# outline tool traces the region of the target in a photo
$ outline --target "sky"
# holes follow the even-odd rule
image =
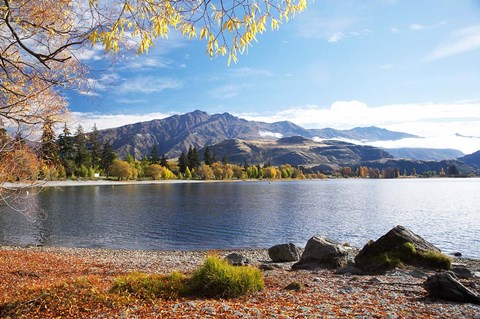
[[[205,41],[186,39],[174,32],[165,40],[157,41],[148,54],[140,56],[132,55],[105,56],[99,47],[88,48],[81,55],[82,61],[92,69],[88,90],[73,90],[66,93],[75,124],[80,122],[87,131],[95,124],[101,129],[166,117],[199,109],[211,114],[227,112],[246,119],[269,122],[288,120],[306,128],[324,128],[349,129],[354,127],[373,126],[414,134],[424,138],[373,143],[381,147],[413,147],[456,148],[467,154],[480,150],[480,0],[317,0],[309,3],[307,10],[281,26],[278,31],[269,31],[261,35],[246,54],[239,57],[238,63],[228,66],[227,57],[210,58],[205,52]]]

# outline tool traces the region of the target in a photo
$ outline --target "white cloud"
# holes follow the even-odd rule
[[[284,136],[280,133],[278,133],[267,131],[259,131],[259,135],[264,138],[274,138],[279,139],[283,137]]]
[[[179,80],[170,78],[160,78],[154,77],[146,76],[133,78],[123,82],[117,89],[119,93],[123,94],[128,93],[139,93],[148,94],[161,92],[167,89],[177,89],[183,87],[183,82]]]
[[[473,50],[480,49],[480,25],[476,25],[474,26],[468,27],[455,32],[456,33],[451,34],[447,40],[436,48],[430,55],[428,58],[430,60],[448,57],[454,55],[460,54],[469,51]]]
[[[82,95],[89,96],[98,96],[100,95],[96,92],[87,90],[79,90],[78,93]]]
[[[321,107],[313,105],[282,110],[274,114],[265,116],[257,114],[239,114],[238,116],[251,120],[273,122],[287,120],[307,128],[321,128],[330,127],[338,129],[349,129],[355,127],[377,126],[391,130],[404,132],[424,137],[420,139],[412,139],[393,142],[383,142],[375,145],[382,146],[406,146],[444,148],[458,148],[467,154],[480,149],[480,139],[475,139],[457,136],[456,133],[466,136],[477,136],[480,125],[480,102],[434,103],[402,104],[373,107],[359,101],[338,101],[327,107]]]
[[[426,26],[418,24],[411,24],[409,28],[412,30],[416,31],[425,29],[426,27]]]
[[[97,61],[103,59],[105,56],[105,51],[103,47],[97,44],[98,45],[96,45],[92,47],[82,47],[77,53],[76,51],[76,56],[79,60],[84,61]]]

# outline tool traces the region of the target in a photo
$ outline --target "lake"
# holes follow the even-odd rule
[[[361,247],[370,239],[376,239],[396,225],[403,225],[431,242],[447,253],[459,251],[466,257],[480,258],[480,179],[445,179],[400,179],[394,180],[348,179],[312,181],[257,181],[214,183],[189,183],[106,186],[75,186],[45,189],[37,195],[24,195],[23,204],[28,206],[27,212],[21,213],[5,208],[0,212],[0,243],[13,245],[42,244],[47,246],[92,247],[131,249],[186,250],[241,248],[267,248],[275,244],[291,242],[304,246],[309,238],[316,234]]]

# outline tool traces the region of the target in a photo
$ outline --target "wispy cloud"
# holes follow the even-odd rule
[[[123,98],[119,98],[121,99],[116,99],[116,102],[124,104],[141,104],[146,103],[149,101],[145,99],[137,99]]]
[[[416,23],[411,24],[409,27],[410,30],[415,31],[419,31],[427,29],[433,29],[447,24],[447,23],[443,21],[434,24],[428,25]]]
[[[80,95],[89,96],[99,96],[99,93],[95,92],[96,91],[82,90],[78,90],[78,92]]]
[[[332,17],[333,16],[328,16],[318,10],[313,9],[308,11],[296,20],[301,20],[296,26],[297,32],[300,37],[312,39],[323,39],[330,43],[335,43],[350,38],[363,37],[373,32],[371,29],[358,26],[358,20],[349,16],[343,16],[339,15]]]
[[[125,69],[132,70],[136,70],[134,71],[142,70],[157,69],[166,68],[170,67],[173,63],[173,61],[169,59],[159,56],[153,57],[139,56],[135,56],[127,63],[120,69],[127,70]]]
[[[338,42],[345,38],[345,34],[342,32],[337,32],[331,35],[327,38],[327,42],[332,43]]]
[[[109,88],[113,87],[121,80],[120,76],[116,73],[112,72],[113,73],[103,73],[99,75],[95,78],[87,78],[81,81],[81,88],[77,92],[82,95],[91,96],[96,96],[101,95],[97,92],[105,91]]]
[[[480,49],[480,25],[475,25],[457,31],[450,35],[448,39],[437,47],[429,56],[428,59],[431,60],[448,57],[470,51]]]
[[[233,98],[237,96],[242,92],[243,86],[239,85],[230,84],[220,87],[216,88],[210,91],[209,92],[210,96],[215,99],[229,99]]]
[[[179,80],[170,78],[160,78],[148,76],[138,77],[129,79],[118,86],[118,92],[122,94],[133,93],[139,93],[148,94],[161,92],[168,89],[178,89],[183,87],[183,82]]]
[[[259,76],[270,77],[274,74],[269,71],[264,69],[260,69],[244,67],[245,68],[238,68],[229,70],[229,74],[231,77],[238,78],[256,77]]]

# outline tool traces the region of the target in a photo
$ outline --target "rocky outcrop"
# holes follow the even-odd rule
[[[430,268],[439,269],[449,269],[451,264],[451,260],[448,256],[441,254],[439,249],[421,237],[415,234],[402,226],[396,226],[386,234],[374,242],[370,242],[366,245],[363,248],[355,258],[355,264],[361,269],[367,272],[380,272],[400,266],[403,264],[408,264]]]
[[[290,262],[299,260],[301,255],[301,251],[299,247],[292,243],[282,244],[273,246],[268,249],[269,256],[273,262]]]
[[[428,292],[431,296],[437,298],[445,300],[458,302],[465,303],[469,303],[480,304],[480,296],[464,286],[463,284],[459,282],[457,278],[453,273],[449,272],[437,274],[431,276],[424,282],[423,286]]]
[[[332,268],[345,267],[349,262],[353,261],[354,257],[358,250],[347,245],[344,245],[327,238],[317,236],[313,236],[308,242],[302,255],[299,262],[293,265],[291,269],[309,269],[321,267]]]

